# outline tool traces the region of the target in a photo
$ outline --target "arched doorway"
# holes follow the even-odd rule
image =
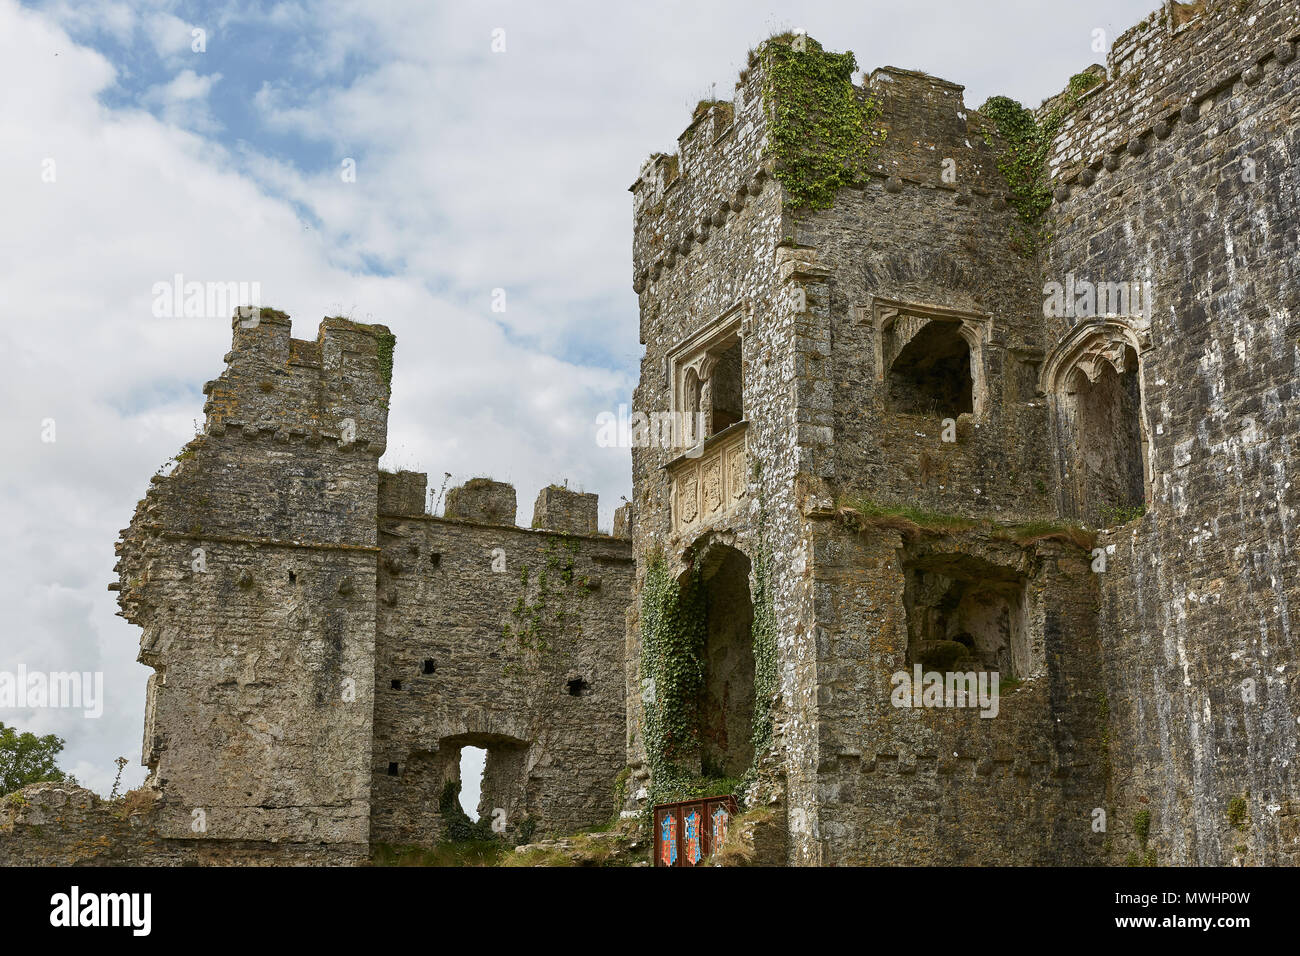
[[[752,735],[755,695],[755,669],[752,634],[753,610],[750,588],[750,561],[742,552],[729,546],[713,546],[701,559],[701,584],[705,590],[707,615],[706,639],[704,653],[704,683],[700,708],[701,768],[705,776],[742,776],[753,761]]]

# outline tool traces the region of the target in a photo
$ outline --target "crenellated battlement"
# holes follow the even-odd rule
[[[692,121],[678,138],[678,151],[672,154],[655,153],[644,165],[632,187],[635,226],[633,248],[633,285],[638,293],[707,242],[711,233],[722,231],[770,184],[770,169],[763,166],[766,129],[763,99],[762,67],[757,63],[737,88],[732,101],[701,102]]]
[[[233,342],[224,374],[204,386],[207,435],[222,436],[229,429],[239,429],[249,438],[270,434],[278,441],[329,440],[379,458],[386,448],[387,416],[395,338],[386,326],[357,323],[339,316],[322,319],[315,341],[292,339],[292,324],[288,314],[265,308],[253,317],[237,314],[232,318]]]
[[[815,39],[785,36],[771,38],[753,51],[732,100],[701,101],[674,154],[656,153],[644,164],[632,188],[634,211],[633,289],[639,294],[661,294],[661,282],[684,264],[730,256],[728,236],[738,231],[772,236],[773,244],[796,242],[802,196],[790,193],[787,182],[802,188],[809,171],[791,172],[792,157],[776,142],[783,127],[773,125],[772,117],[789,114],[808,90],[772,81],[771,44],[789,45],[793,39],[804,41],[807,53],[830,58],[853,55],[827,53]],[[987,120],[964,104],[962,85],[917,71],[887,66],[875,69],[858,84],[850,78],[852,107],[840,103],[834,122],[861,123],[856,133],[868,159],[859,165],[842,156],[837,161],[856,168],[846,177],[855,188],[882,188],[892,197],[914,187],[951,192],[957,205],[986,207],[995,214],[1007,211],[1006,183],[997,168],[995,153],[986,141]],[[940,161],[952,163],[952,176],[941,176]],[[829,167],[822,157],[821,174]]]
[[[1294,68],[1296,45],[1300,38],[1300,8],[1288,0],[1258,0],[1245,6],[1235,0],[1206,0],[1193,4],[1167,0],[1164,6],[1115,40],[1108,55],[1105,82],[1086,92],[1061,126],[1048,160],[1048,171],[1056,186],[1056,202],[1065,202],[1073,192],[1089,187],[1103,171],[1112,173],[1128,162],[1139,162],[1157,141],[1195,136],[1200,119],[1222,105],[1229,109],[1238,90],[1267,82]]]
[[[379,514],[392,517],[425,517],[495,527],[516,528],[517,495],[513,485],[484,477],[473,478],[461,485],[447,490],[442,516],[433,516],[427,509],[427,473],[400,471],[396,473],[380,472]],[[551,484],[540,491],[535,503],[530,530],[584,536],[601,536],[597,526],[599,500],[597,494],[574,491],[562,485]]]

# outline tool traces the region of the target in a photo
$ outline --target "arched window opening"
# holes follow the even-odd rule
[[[466,746],[461,749],[459,760],[459,774],[460,786],[459,801],[462,808],[471,821],[476,822],[480,819],[479,807],[482,790],[482,786],[488,751],[483,748]]]
[[[1071,457],[1078,515],[1090,523],[1107,526],[1123,523],[1141,515],[1145,509],[1146,495],[1141,400],[1137,352],[1130,346],[1124,346],[1116,362],[1102,361],[1091,363],[1092,377],[1077,366],[1066,379],[1066,411],[1070,429],[1068,448]]]
[[[949,417],[974,412],[974,394],[970,346],[961,333],[961,323],[935,320],[929,322],[906,343],[889,367],[889,399],[891,408],[899,413]]]
[[[699,414],[702,409],[702,384],[696,370],[692,368],[687,370],[684,377],[682,397],[683,403],[683,423],[686,430],[685,443],[689,445],[699,441],[708,436],[698,433]]]

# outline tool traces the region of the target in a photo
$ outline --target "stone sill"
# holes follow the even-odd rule
[[[719,445],[724,443],[730,438],[744,430],[747,425],[747,420],[743,419],[706,438],[702,443],[698,443],[681,455],[662,466],[661,471],[671,470],[683,462],[693,460],[698,460]]]

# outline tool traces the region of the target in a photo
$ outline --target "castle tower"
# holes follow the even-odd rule
[[[222,842],[271,841],[287,848],[326,844],[340,853],[365,854],[368,841],[375,629],[377,462],[385,447],[393,338],[386,328],[327,317],[315,341],[293,340],[288,316],[265,309],[233,320],[234,342],[223,376],[206,385],[205,428],[178,456],[172,474],[157,477],[118,547],[122,615],[143,628],[139,660],[155,669],[149,682],[143,757],[153,786],[165,795],[158,830],[163,838]]]
[[[374,843],[427,846],[463,836],[461,751],[474,746],[487,751],[479,811],[481,828],[508,840],[567,833],[609,822],[616,780],[625,763],[623,635],[632,571],[628,539],[597,532],[597,497],[552,484],[539,494],[530,529],[517,527],[515,489],[483,477],[448,491],[443,516],[427,513],[425,473],[381,473],[395,341],[388,329],[327,317],[315,342],[293,340],[288,316],[265,309],[233,320],[235,342],[222,377],[206,385],[206,428],[178,456],[171,474],[157,477],[118,547],[122,615],[143,628],[139,660],[155,669],[149,683],[143,758],[160,801],[149,821],[171,858],[228,862],[246,859],[343,862],[367,858]]]
[[[1144,819],[1150,834],[1145,852],[1159,863],[1227,865],[1295,864],[1300,857],[1300,690],[1294,617],[1300,586],[1294,555],[1299,347],[1300,71],[1300,7],[1284,0],[1167,4],[1112,43],[1104,82],[1089,91],[1061,125],[1046,164],[1054,181],[1043,279],[1073,292],[1045,317],[1047,349],[1040,383],[1052,417],[1050,456],[1062,513],[1100,524],[1107,569],[1097,577],[1112,761],[1111,804],[1122,828]]]
[[[1250,264],[1210,248],[1196,261],[1159,253],[1154,314],[1147,303],[1153,252],[1172,234],[1202,234],[1191,194],[1172,192],[1168,170],[1205,177],[1214,157],[1255,157],[1272,184],[1256,194],[1233,182],[1266,222],[1283,223],[1285,197],[1294,196],[1294,151],[1293,10],[1263,1],[1247,26],[1221,10],[1174,4],[1116,42],[1109,68],[1083,73],[1034,116],[992,101],[984,115],[965,105],[959,85],[889,66],[854,84],[852,55],[829,53],[807,36],[773,37],[754,52],[730,102],[701,102],[674,155],[652,156],[634,185],[634,273],[645,353],[636,401],[645,439],[633,450],[637,594],[629,625],[629,757],[650,801],[741,785],[753,799],[784,802],[785,860],[794,863],[1092,863],[1163,854],[1180,861],[1227,862],[1222,808],[1251,786],[1288,812],[1295,789],[1284,773],[1245,768],[1246,754],[1216,734],[1237,768],[1225,774],[1194,754],[1164,763],[1159,705],[1143,706],[1133,667],[1161,672],[1190,640],[1174,610],[1151,632],[1147,610],[1235,573],[1222,557],[1201,556],[1188,579],[1143,570],[1210,513],[1190,505],[1188,484],[1163,484],[1198,443],[1190,409],[1170,445],[1169,392],[1197,366],[1166,324],[1163,375],[1149,373],[1164,287],[1179,315],[1204,316],[1187,273],[1210,262],[1210,289],[1230,282],[1236,301],[1280,334],[1295,306],[1293,279]],[[1254,443],[1248,488],[1279,495],[1281,422],[1296,358],[1290,342],[1239,388]],[[1157,145],[1240,90],[1277,133],[1268,148],[1250,133],[1206,120],[1180,145]],[[951,687],[933,707],[913,683],[927,674],[999,677],[996,702],[954,707]],[[1087,266],[1110,304],[1100,314],[1052,316],[1053,279],[1074,302],[1073,269]],[[1256,598],[1275,617],[1296,586],[1262,553]],[[1033,152],[1020,117],[1055,144],[1043,181],[1016,159]],[[1184,741],[1195,738],[1200,694],[1172,688]],[[1296,734],[1280,687],[1252,720],[1287,724],[1287,754]],[[1211,468],[1199,481],[1197,499],[1224,500],[1237,480]],[[1130,763],[1163,782],[1163,813],[1141,815],[1155,794],[1134,782]],[[1143,232],[1127,241],[1123,196],[1143,196]],[[1267,861],[1289,840],[1272,820],[1254,838]],[[1225,314],[1214,334],[1260,335],[1259,326]],[[1210,614],[1203,634],[1246,633],[1220,613]],[[1072,197],[1106,187],[1105,215]],[[1184,835],[1181,813],[1195,809],[1194,838]],[[1120,546],[1127,556],[1120,575],[1106,561]],[[1286,623],[1278,619],[1268,652],[1276,656]],[[1271,285],[1257,300],[1249,282],[1256,275]],[[1156,115],[1154,102],[1188,103]]]

